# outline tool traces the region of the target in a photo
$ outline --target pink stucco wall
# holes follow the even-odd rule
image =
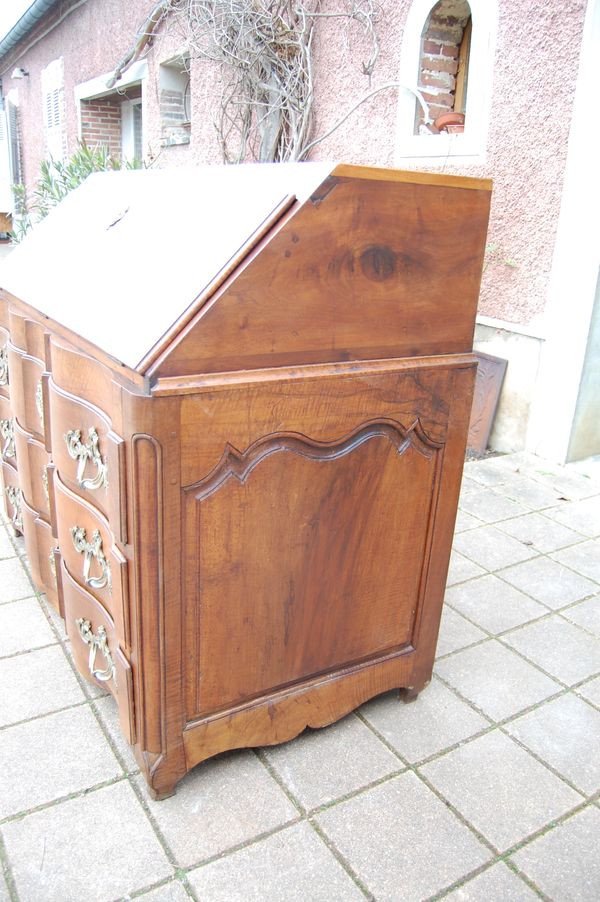
[[[132,35],[143,22],[152,3],[147,0],[90,0],[75,9],[55,28],[24,53],[17,47],[3,63],[2,68],[8,70],[2,76],[4,95],[14,88],[18,90],[22,137],[22,160],[25,179],[30,185],[39,173],[39,165],[44,156],[43,111],[42,107],[41,70],[54,60],[62,56],[64,60],[64,79],[67,125],[67,140],[69,152],[75,149],[77,137],[77,115],[74,100],[74,86],[112,69],[129,48]],[[17,65],[29,71],[29,77],[17,81],[10,78],[10,74]],[[27,47],[31,39],[25,39],[22,44]]]
[[[483,173],[492,177],[495,183],[489,238],[497,249],[499,260],[490,262],[485,274],[480,308],[483,313],[517,323],[534,323],[544,310],[557,225],[586,1],[572,0],[560,4],[548,3],[544,0],[502,0],[500,12],[496,53],[493,97],[488,146],[488,163]],[[515,268],[503,264],[503,259],[515,260]]]
[[[444,171],[494,178],[495,183],[489,241],[494,247],[484,271],[480,313],[517,324],[534,326],[544,312],[557,222],[586,0],[565,0],[560,4],[539,0],[498,0],[499,16],[495,51],[493,91],[486,161],[478,166],[456,167],[448,159]],[[62,54],[64,61],[69,149],[75,148],[77,123],[73,92],[75,85],[112,70],[130,44],[155,0],[88,0],[28,52],[9,63],[27,68],[31,76],[13,84],[7,73],[2,90],[18,87],[22,119],[25,176],[30,183],[35,178],[43,152],[40,69]],[[195,61],[191,74],[192,111],[191,142],[188,146],[161,148],[156,79],[159,64],[175,53],[183,36],[167,24],[158,36],[148,56],[149,76],[144,93],[144,118],[148,156],[158,167],[221,161],[213,122],[222,73],[216,67]],[[371,49],[357,24],[343,25],[337,19],[321,19],[315,41],[315,135],[324,134],[371,86],[360,67]],[[397,93],[392,89],[363,104],[333,135],[315,148],[310,159],[342,159],[348,162],[391,166],[395,160]],[[370,83],[372,87],[398,79],[402,38],[411,0],[381,0],[379,15],[380,56]],[[337,0],[324,0],[323,11],[338,9]],[[419,168],[437,168],[424,162]]]
[[[554,245],[586,2],[579,0],[554,5],[543,0],[500,0],[491,113],[485,165],[453,167],[450,157],[444,171],[494,179],[494,189],[489,236],[493,251],[489,256],[483,278],[480,313],[517,324],[534,326],[544,311]],[[352,162],[394,166],[396,96],[392,90],[365,103],[342,128],[315,149],[312,158],[344,158]],[[323,132],[369,87],[360,70],[361,55],[356,51],[350,57],[344,46],[344,36],[333,19],[324,21],[316,47],[318,72],[327,71],[327,79],[320,82],[317,91],[317,133]],[[397,79],[404,26],[410,2],[384,2],[381,22],[382,48],[373,80],[373,86]],[[425,161],[418,168],[435,168]]]

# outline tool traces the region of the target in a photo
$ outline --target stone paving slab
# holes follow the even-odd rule
[[[122,897],[129,892],[149,886],[172,874],[173,869],[131,786],[125,780],[113,785],[88,793],[3,825],[2,833],[18,896],[21,900],[51,902],[104,902]]]
[[[5,726],[82,702],[85,698],[80,686],[60,646],[56,645],[11,657],[0,659],[0,685],[2,689],[0,696],[0,727]]]
[[[492,489],[483,488],[478,492],[469,494],[461,502],[461,509],[485,523],[490,524],[516,517],[527,512],[528,508]]]
[[[30,651],[40,647],[54,644],[58,641],[39,603],[37,598],[33,597],[0,605],[0,658],[7,657],[20,652]]]
[[[561,616],[599,638],[600,638],[600,594],[595,596],[561,611]]]
[[[544,553],[552,552],[583,541],[585,537],[578,533],[564,526],[542,513],[534,512],[499,523],[499,528],[503,531],[539,552]]]
[[[16,551],[8,535],[3,523],[0,523],[0,559],[4,559],[16,556]]]
[[[548,607],[555,610],[594,594],[597,590],[597,584],[571,569],[547,557],[539,557],[499,571],[500,577],[512,585]]]
[[[452,586],[447,589],[445,596],[445,602],[476,625],[493,634],[497,634],[547,614],[547,608],[510,586],[493,574],[488,574],[457,586]]]
[[[403,769],[403,763],[383,745],[368,727],[353,714],[331,726],[320,730],[308,730],[293,741],[265,750],[265,757],[290,792],[305,810],[309,811],[347,795],[381,778]],[[402,705],[396,694],[396,706]]]
[[[172,880],[155,889],[136,897],[144,902],[189,902],[190,896],[183,884],[178,880]]]
[[[147,800],[148,810],[169,847],[178,866],[190,867],[299,819],[299,812],[255,755],[249,751],[236,751],[213,758],[188,773],[178,785],[176,795],[159,802]],[[145,782],[141,776],[135,780],[144,794]]]
[[[598,537],[600,533],[600,507],[597,496],[582,500],[568,503],[548,511],[548,515],[558,522],[591,538]]]
[[[15,556],[0,560],[0,604],[11,602],[36,595],[35,594],[32,584],[21,560]]]
[[[530,887],[505,864],[501,862],[493,866],[444,897],[448,902],[488,902],[488,900],[495,900],[505,902],[532,902],[540,897]]]
[[[406,773],[325,811],[314,820],[376,899],[421,900],[429,897],[490,860],[491,852],[414,773]]]
[[[0,732],[0,772],[2,776],[3,789],[0,799],[0,818],[21,813],[37,806],[105,782],[121,775],[122,771],[88,705],[52,714],[23,723]]]
[[[455,536],[454,548],[480,568],[479,573],[486,570],[491,572],[526,560],[536,555],[535,550],[503,532],[497,526],[487,525],[475,530],[470,530]]]
[[[542,701],[560,690],[560,685],[496,640],[492,639],[484,643],[457,653],[437,662],[436,669],[438,675],[457,692],[485,715],[498,722]]]
[[[259,902],[266,900],[277,902],[357,902],[366,898],[358,885],[341,865],[314,829],[306,822],[292,826],[250,846],[189,873],[188,878],[199,899],[209,899],[213,902]]]
[[[388,693],[373,700],[361,708],[362,718],[377,731],[398,753],[407,762],[414,763],[422,761],[455,745],[489,727],[490,721],[473,710],[471,706],[460,699],[435,676],[426,692],[422,692],[416,700],[398,710],[401,703],[396,692]]]
[[[137,898],[151,902],[206,902],[324,900],[508,902],[539,898],[559,902],[600,899],[600,584],[599,578],[600,484],[579,472],[550,465],[524,453],[471,462],[466,467],[433,681],[414,703],[404,704],[393,691],[373,700],[339,723],[279,747],[228,753],[199,765],[181,782],[174,797],[158,803],[150,801],[135,758],[120,732],[114,700],[75,675],[62,622],[45,600],[36,597],[27,574],[23,543],[0,526],[0,902],[116,902]]]
[[[600,540],[596,539],[587,542],[583,542],[578,545],[564,549],[552,555],[554,560],[571,568],[586,576],[587,578],[600,584]]]
[[[500,731],[494,731],[462,745],[457,749],[422,767],[422,772],[435,788],[499,851],[505,851],[579,805],[583,800],[582,796],[567,785]]]
[[[600,810],[591,806],[558,825],[516,853],[513,858],[517,866],[532,879],[547,898],[558,900],[576,900],[580,902],[598,902],[600,886],[600,857],[597,852],[600,839]]]
[[[507,725],[505,730],[531,751],[550,765],[584,794],[591,795],[600,790],[600,711],[570,693],[550,701]]]
[[[437,648],[437,657],[440,658],[450,653],[475,644],[487,638],[485,633],[446,604],[443,609]]]
[[[551,676],[569,685],[573,685],[590,677],[600,673],[600,639],[559,616],[555,615],[548,618],[521,627],[504,636],[504,641]]]
[[[578,694],[593,704],[598,708],[600,708],[600,677],[598,677],[578,687],[577,694]]]

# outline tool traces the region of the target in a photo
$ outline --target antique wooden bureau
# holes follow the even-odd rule
[[[471,348],[490,197],[487,181],[345,166],[297,164],[95,175],[68,197],[13,253],[0,272],[0,417],[3,494],[7,515],[24,538],[35,584],[63,616],[77,666],[83,676],[108,688],[117,699],[122,726],[156,798],[168,796],[189,768],[226,749],[288,741],[306,728],[328,725],[378,693],[397,687],[412,697],[430,680],[450,552],[475,371]]]

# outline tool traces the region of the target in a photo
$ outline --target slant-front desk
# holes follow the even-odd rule
[[[189,768],[226,749],[279,743],[340,718],[368,699],[395,687],[414,697],[431,677],[456,511],[475,371],[471,349],[491,189],[487,181],[338,165],[298,164],[98,174],[73,193],[13,252],[0,273],[0,416],[3,494],[7,515],[24,538],[35,582],[63,617],[81,675],[108,688],[116,698],[123,728],[155,797],[166,797]]]

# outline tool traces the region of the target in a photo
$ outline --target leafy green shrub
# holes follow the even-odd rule
[[[90,148],[82,141],[78,148],[66,162],[50,159],[41,163],[40,176],[31,197],[27,198],[24,185],[13,185],[13,194],[15,202],[14,229],[12,235],[13,241],[18,243],[35,223],[40,221],[71,191],[78,186],[93,172],[142,168],[142,163],[138,160],[129,161],[123,164],[109,155],[107,148],[101,146]]]

